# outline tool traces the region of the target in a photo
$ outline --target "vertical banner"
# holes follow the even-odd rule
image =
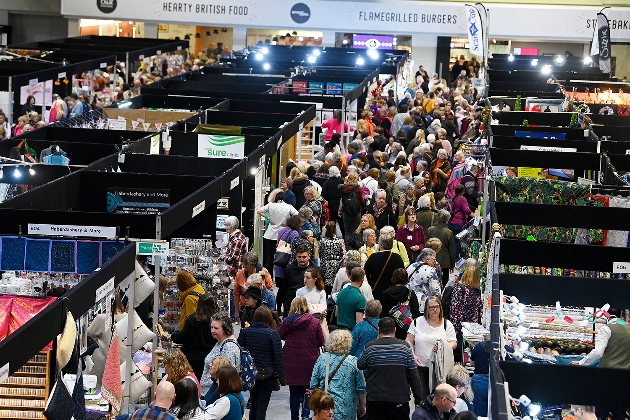
[[[602,13],[597,13],[597,27],[599,46],[599,62],[600,70],[606,73],[611,73],[611,54],[610,31],[608,18]]]
[[[467,30],[469,42],[469,47],[471,54],[482,56],[484,56],[483,26],[480,14],[476,7],[472,5],[466,5]]]

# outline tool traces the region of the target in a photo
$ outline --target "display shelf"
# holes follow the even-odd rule
[[[43,414],[50,389],[50,375],[51,351],[42,351],[31,359],[0,385],[0,418],[40,419],[44,418]]]

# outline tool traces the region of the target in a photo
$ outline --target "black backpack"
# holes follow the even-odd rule
[[[343,196],[342,201],[342,209],[344,213],[351,215],[355,215],[360,214],[361,210],[361,205],[356,193],[358,188],[355,186],[353,190],[349,193]]]
[[[463,289],[462,285],[458,283],[454,286],[446,286],[442,294],[442,302],[441,300],[442,308],[442,312],[444,319],[450,319],[450,310],[451,306],[452,294],[454,287],[460,287]]]

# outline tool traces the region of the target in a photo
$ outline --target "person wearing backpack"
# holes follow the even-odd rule
[[[468,201],[464,196],[465,189],[464,185],[460,184],[455,187],[455,197],[450,201],[452,218],[449,222],[448,227],[452,232],[455,239],[455,252],[456,258],[460,257],[461,244],[456,235],[463,231],[470,217],[473,213],[469,206]]]
[[[348,239],[351,233],[355,231],[358,227],[361,219],[361,215],[365,212],[365,204],[362,192],[358,183],[358,176],[354,173],[349,173],[344,182],[344,184],[337,186],[341,192],[341,199],[338,213],[338,217],[342,218],[344,229],[346,242],[346,246],[348,246]]]
[[[409,281],[409,276],[405,269],[399,268],[394,271],[391,279],[392,285],[383,292],[381,317],[390,316],[397,322],[396,328],[395,337],[404,340],[407,335],[408,325],[401,325],[410,323],[414,319],[421,316],[420,306],[416,294],[407,288],[407,284]],[[402,322],[401,316],[391,313],[395,309],[400,310],[402,306],[406,306],[408,310],[404,312],[405,317],[410,319],[407,323]]]
[[[262,420],[266,419],[266,414],[274,384],[274,374],[277,372],[280,383],[286,385],[286,380],[284,368],[284,362],[281,339],[276,330],[276,324],[271,310],[264,306],[260,306],[254,313],[251,326],[245,329],[241,329],[237,342],[243,347],[249,350],[258,371],[255,383],[250,393],[251,405],[249,420]]]
[[[448,223],[451,217],[448,211],[444,210],[439,210],[437,219],[437,223],[426,231],[426,239],[435,238],[439,239],[442,244],[436,258],[442,269],[442,286],[445,287],[449,279],[450,271],[454,268],[457,261],[454,237],[453,233],[447,226]]]
[[[204,368],[202,376],[200,380],[201,390],[202,395],[205,395],[212,384],[212,380],[210,370],[213,359],[218,356],[222,356],[228,359],[232,365],[240,372],[241,370],[241,352],[240,347],[237,343],[234,334],[233,322],[227,313],[220,312],[213,315],[211,319],[211,323],[210,327],[212,336],[218,341],[204,360]]]

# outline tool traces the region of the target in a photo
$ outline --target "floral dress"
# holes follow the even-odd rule
[[[437,274],[435,268],[425,263],[419,262],[410,265],[407,269],[409,276],[409,282],[406,287],[415,292],[421,309],[423,311],[425,300],[429,297],[434,296],[441,297],[442,292],[441,287],[441,281]]]
[[[341,366],[332,378],[329,377],[328,392],[332,397],[335,403],[334,414],[335,419],[340,420],[356,420],[359,400],[357,395],[366,393],[366,383],[362,372],[357,367],[357,357],[348,355]],[[310,386],[311,390],[317,388],[324,390],[326,372],[327,356],[330,355],[329,375],[333,372],[342,360],[344,355],[325,352],[317,360],[313,369]]]
[[[462,326],[462,322],[478,322],[479,318],[479,313],[482,303],[481,304],[480,290],[460,285],[456,285],[453,289],[451,297],[450,319],[456,331],[461,331]]]
[[[335,277],[345,258],[345,248],[344,241],[339,238],[323,238],[319,244],[320,267],[324,277],[325,284],[331,287],[334,283]]]

